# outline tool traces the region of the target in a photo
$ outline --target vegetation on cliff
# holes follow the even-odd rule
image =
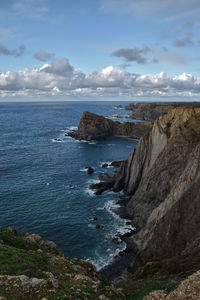
[[[103,299],[124,299],[123,294],[118,290],[114,288],[107,282],[99,277],[94,267],[91,263],[78,259],[67,259],[59,252],[56,246],[53,242],[44,241],[38,234],[23,234],[11,228],[7,229],[0,229],[0,298],[10,300],[25,300],[30,299],[34,300],[49,299]]]

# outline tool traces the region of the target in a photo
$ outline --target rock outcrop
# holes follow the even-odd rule
[[[11,228],[7,229],[0,229],[0,299],[11,300],[22,299],[20,300],[64,299],[124,299],[123,293],[116,289],[108,283],[102,281],[101,277],[97,273],[94,266],[90,263],[79,259],[67,259],[61,254],[54,243],[45,241],[37,234],[23,234]]]
[[[190,276],[179,285],[178,288],[168,294],[165,290],[160,290],[152,292],[147,296],[142,299],[145,300],[183,300],[187,299],[194,300],[198,300],[200,296],[200,271],[197,271],[197,272],[193,274]]]
[[[79,140],[88,140],[99,139],[111,136],[125,136],[135,138],[140,138],[144,134],[148,132],[152,127],[152,123],[150,122],[137,123],[127,122],[123,123],[117,122],[95,114],[85,111],[82,116],[78,128],[78,130],[70,132],[67,135]]]
[[[135,268],[143,266],[149,262],[159,261],[175,257],[180,257],[185,250],[188,256],[191,252],[188,247],[192,244],[198,249],[200,245],[200,191],[199,187],[200,181],[200,108],[186,107],[179,107],[171,110],[165,115],[156,120],[151,131],[141,138],[136,148],[130,155],[128,159],[123,163],[119,169],[115,179],[114,189],[118,191],[122,189],[132,196],[127,206],[127,211],[130,216],[138,226],[139,232],[127,240],[129,245],[138,251],[136,257]],[[200,262],[200,256],[196,259]]]

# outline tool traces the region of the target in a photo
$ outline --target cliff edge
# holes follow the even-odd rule
[[[167,259],[172,259],[174,266],[175,264],[172,258],[177,257],[177,262],[184,253],[191,254],[191,246],[199,253],[200,245],[200,192],[199,188],[200,180],[200,108],[190,107],[180,107],[171,110],[165,115],[156,120],[151,131],[141,138],[136,148],[125,162],[123,162],[116,175],[114,188],[117,192],[122,189],[131,196],[130,200],[127,206],[127,212],[131,218],[135,221],[138,227],[138,233],[130,237],[127,241],[129,246],[137,250],[135,269],[151,262]],[[197,258],[198,262],[200,262],[200,257]]]

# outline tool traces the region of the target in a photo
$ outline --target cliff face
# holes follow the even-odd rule
[[[135,138],[140,138],[144,134],[150,130],[152,126],[152,122],[136,123],[132,123],[128,122],[122,123],[113,121],[102,116],[97,115],[86,111],[87,112],[83,112],[77,131],[72,131],[74,132],[69,133],[70,136],[77,139],[90,140],[104,138],[110,136],[127,136]]]
[[[127,160],[121,166],[116,177],[114,189],[119,190],[123,188],[127,193],[132,195],[127,207],[127,211],[140,228],[139,232],[131,237],[128,241],[130,245],[138,250],[138,254],[136,258],[136,266],[144,264],[149,261],[159,260],[179,255],[184,250],[186,250],[189,244],[195,241],[199,246],[200,242],[200,235],[199,231],[200,221],[200,192],[199,188],[200,180],[200,108],[179,107],[171,110],[165,115],[156,120],[151,131],[143,137],[141,139],[136,149],[132,152]]]

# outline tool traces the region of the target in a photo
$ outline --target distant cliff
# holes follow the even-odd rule
[[[130,247],[138,250],[136,259],[135,268],[143,266],[149,262],[172,258],[176,256],[180,257],[184,253],[191,254],[191,246],[193,249],[200,249],[200,191],[199,187],[200,183],[200,108],[184,107],[180,107],[171,110],[165,115],[156,120],[151,131],[141,138],[136,148],[125,162],[123,162],[116,175],[114,188],[116,192],[122,189],[132,196],[127,206],[127,211],[129,215],[137,224],[139,232],[127,240]],[[200,265],[200,256],[197,261]],[[172,260],[175,266],[175,261]]]
[[[125,107],[127,108],[125,109],[133,111],[130,114],[130,118],[143,120],[150,121],[154,121],[159,117],[165,114],[167,114],[170,109],[180,107],[186,106],[189,107],[199,107],[200,103],[198,102],[154,102],[152,103],[131,103]]]
[[[140,104],[137,108],[132,111],[130,115],[131,118],[136,119],[152,121],[156,120],[156,119],[162,115],[166,114],[170,109],[174,108],[174,105],[160,105],[156,103],[143,103],[145,104]]]
[[[152,127],[152,122],[135,123],[129,122],[122,123],[108,119],[104,117],[85,111],[82,116],[77,131],[73,131],[67,134],[76,139],[83,140],[90,140],[103,138],[111,136],[126,136],[134,138],[140,138],[144,134],[148,132]]]

